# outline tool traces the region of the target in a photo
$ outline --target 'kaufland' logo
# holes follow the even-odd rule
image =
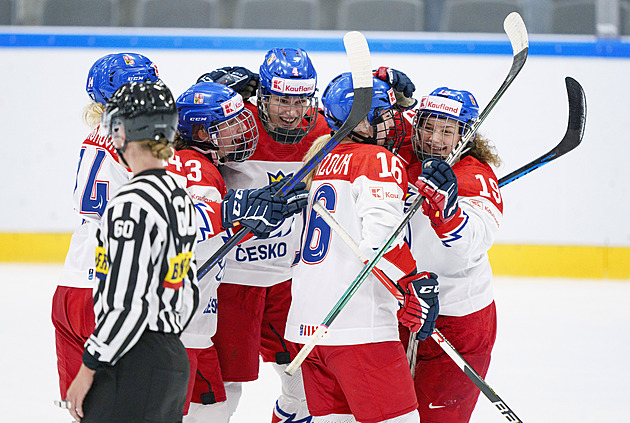
[[[423,96],[420,102],[420,109],[437,111],[447,113],[451,115],[458,116],[461,114],[462,103],[451,99],[435,96]]]
[[[243,100],[240,94],[236,94],[236,95],[227,101],[221,104],[222,109],[225,117],[228,117],[238,112],[244,108]]]
[[[384,198],[383,188],[381,187],[370,187],[370,192],[373,197],[379,199],[379,200],[383,200]]]
[[[310,94],[315,91],[316,83],[316,79],[286,79],[275,77],[271,80],[272,89],[273,91],[282,93],[283,94],[291,94],[295,95],[306,94]]]

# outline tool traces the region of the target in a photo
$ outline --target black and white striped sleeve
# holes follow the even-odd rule
[[[99,233],[99,245],[96,253],[97,275],[100,280],[94,299],[96,322],[95,330],[86,343],[84,362],[89,367],[97,367],[103,364],[113,364],[133,347],[145,330],[169,333],[181,333],[196,306],[198,292],[193,260],[196,227],[194,206],[185,193],[172,192],[176,189],[170,178],[148,178],[145,182],[126,185],[107,207]]]

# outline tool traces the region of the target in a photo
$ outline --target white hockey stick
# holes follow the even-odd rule
[[[462,370],[466,375],[497,408],[509,421],[516,422],[522,422],[515,414],[484,380],[436,328],[430,336],[443,350]],[[316,201],[312,207],[357,256],[361,262],[365,262],[366,258],[362,255],[356,242],[320,202]],[[403,295],[401,287],[376,267],[371,271],[379,280],[401,303],[399,298]],[[412,375],[415,368],[415,359],[409,356],[411,349],[407,349],[407,355],[408,361],[414,363],[412,369]],[[416,347],[413,354],[417,353],[417,348],[418,342],[413,332],[409,340],[410,345],[414,339]]]
[[[527,30],[521,17],[518,13],[514,12],[507,16],[504,22],[504,28],[509,39],[513,50],[513,62],[506,78],[484,110],[480,113],[479,117],[469,128],[447,158],[446,160],[450,165],[454,158],[459,156],[469,142],[473,139],[478,128],[514,80],[526,61],[528,50],[528,39]],[[418,196],[407,212],[403,220],[388,239],[382,244],[373,257],[363,268],[314,333],[307,341],[298,354],[285,371],[292,376],[310,352],[325,333],[327,329],[357,290],[372,271],[375,266],[406,226],[411,218],[420,207],[424,200],[424,196]]]

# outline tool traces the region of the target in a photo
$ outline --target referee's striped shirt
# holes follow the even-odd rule
[[[176,184],[175,180],[162,169],[154,169],[139,173],[128,183],[120,188],[119,192],[107,205],[97,236],[96,267],[99,284],[94,296],[96,323],[95,331],[85,344],[84,363],[94,369],[105,364],[113,365],[128,351],[133,347],[145,330],[167,333],[181,333],[198,305],[198,290],[194,260],[194,252],[197,227],[195,207],[187,192]]]

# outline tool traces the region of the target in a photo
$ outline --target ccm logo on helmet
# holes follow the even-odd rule
[[[462,103],[454,100],[437,96],[425,96],[421,99],[419,108],[426,110],[431,110],[448,113],[455,116],[459,116],[461,112],[462,107]]]
[[[271,82],[271,88],[273,91],[278,92],[285,94],[310,94],[315,91],[316,81],[315,79],[286,79],[274,77]]]

